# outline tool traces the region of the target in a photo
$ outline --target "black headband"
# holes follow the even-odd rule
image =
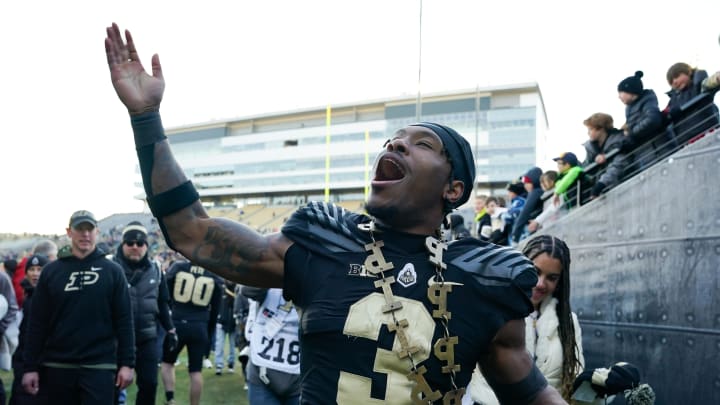
[[[464,185],[463,195],[452,205],[455,208],[465,203],[470,197],[474,183],[475,177],[475,164],[470,145],[466,139],[453,129],[438,123],[425,122],[421,122],[410,125],[424,127],[430,129],[439,136],[452,162],[452,175],[454,180],[462,181]]]

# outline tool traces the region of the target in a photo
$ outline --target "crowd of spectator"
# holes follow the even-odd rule
[[[666,77],[671,89],[666,93],[670,100],[664,109],[659,109],[657,96],[653,90],[644,88],[641,70],[619,82],[617,90],[619,99],[625,106],[625,123],[617,129],[612,115],[601,112],[593,113],[582,122],[587,127],[588,139],[584,144],[585,158],[582,162],[574,152],[562,152],[553,159],[558,169],[544,171],[538,167],[530,168],[507,185],[503,196],[480,195],[476,197],[474,234],[481,239],[502,245],[515,246],[542,227],[575,207],[596,199],[626,179],[644,170],[681,147],[698,139],[709,129],[717,127],[720,123],[720,116],[713,97],[720,86],[720,72],[710,75],[685,63],[676,63],[669,68]]]

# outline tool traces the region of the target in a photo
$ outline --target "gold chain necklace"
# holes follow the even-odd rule
[[[441,361],[446,362],[441,368],[442,373],[448,374],[453,389],[444,394],[431,388],[423,375],[428,371],[424,366],[418,366],[412,356],[421,349],[417,346],[411,346],[406,332],[410,326],[406,318],[402,318],[402,304],[392,293],[391,284],[395,282],[395,276],[386,276],[385,272],[394,269],[393,264],[385,259],[381,249],[384,245],[383,241],[375,239],[376,226],[374,220],[368,223],[358,225],[359,229],[369,233],[372,242],[363,247],[370,253],[363,264],[368,272],[380,278],[374,282],[375,288],[381,288],[385,301],[382,311],[391,315],[393,324],[387,325],[389,331],[396,333],[401,348],[396,354],[401,359],[408,358],[410,365],[410,372],[405,376],[415,383],[411,393],[411,399],[414,404],[430,404],[442,398],[444,405],[460,404],[466,388],[458,388],[455,381],[456,374],[461,368],[460,364],[456,364],[454,358],[454,349],[459,341],[458,336],[450,336],[448,325],[451,318],[451,312],[447,310],[447,296],[452,290],[452,284],[445,284],[443,272],[447,267],[443,260],[443,252],[447,250],[447,244],[432,236],[426,238],[425,245],[429,252],[429,260],[435,267],[435,274],[429,283],[427,295],[433,307],[432,316],[442,328],[443,336],[437,339],[433,346],[433,353]]]

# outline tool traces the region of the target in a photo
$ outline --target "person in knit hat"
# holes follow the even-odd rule
[[[644,88],[642,81],[643,71],[636,71],[634,75],[623,79],[618,85],[618,97],[625,106],[625,112],[626,122],[622,128],[625,139],[624,145],[627,152],[636,149],[660,132],[662,125],[662,115],[659,109],[657,96],[653,90]],[[637,157],[643,156],[646,162],[654,157],[654,147],[646,145],[643,149],[635,152]]]
[[[14,378],[12,383],[10,403],[21,404],[32,403],[34,397],[23,389],[21,382],[24,371],[24,358],[23,354],[28,337],[28,327],[33,294],[43,268],[51,261],[44,255],[34,254],[27,258],[24,271],[25,275],[21,283],[23,290],[24,298],[22,306],[22,310],[23,316],[19,328],[19,338],[18,345],[12,357],[13,374]]]
[[[521,179],[522,177],[509,183],[506,187],[510,201],[510,207],[501,217],[503,220],[505,225],[503,233],[503,239],[499,241],[494,241],[494,243],[506,246],[510,246],[512,242],[511,233],[515,223],[520,214],[521,213],[526,202],[526,190]]]
[[[165,277],[156,262],[150,259],[148,241],[148,232],[141,222],[132,221],[122,230],[122,243],[116,250],[113,260],[122,268],[128,283],[134,325],[137,385],[135,404],[140,405],[154,405],[158,383],[157,366],[161,359],[160,353],[157,349],[158,331],[160,325],[166,333],[169,344],[177,344],[178,339],[172,319],[169,305],[170,297]]]
[[[527,227],[529,221],[539,215],[543,209],[543,203],[541,199],[543,192],[540,183],[540,178],[543,172],[541,168],[537,167],[533,167],[526,172],[521,178],[522,183],[526,192],[526,201],[513,226],[511,234],[511,240],[513,244],[516,244],[529,235]]]

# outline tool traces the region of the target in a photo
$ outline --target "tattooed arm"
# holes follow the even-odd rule
[[[199,201],[159,219],[165,228],[166,236],[175,248],[191,261],[225,278],[242,284],[266,287],[281,287],[285,252],[293,242],[280,234],[263,236],[246,226],[230,220],[219,218],[210,218]],[[105,42],[106,54],[112,82],[118,96],[132,117],[136,146],[139,151],[143,148],[153,151],[147,161],[141,161],[141,170],[145,162],[143,178],[148,196],[154,196],[179,186],[187,181],[183,171],[175,159],[165,138],[160,120],[159,109],[164,90],[164,81],[158,54],[152,56],[152,76],[147,74],[139,59],[132,36],[126,29],[124,42],[117,24],[113,24],[107,30]]]

